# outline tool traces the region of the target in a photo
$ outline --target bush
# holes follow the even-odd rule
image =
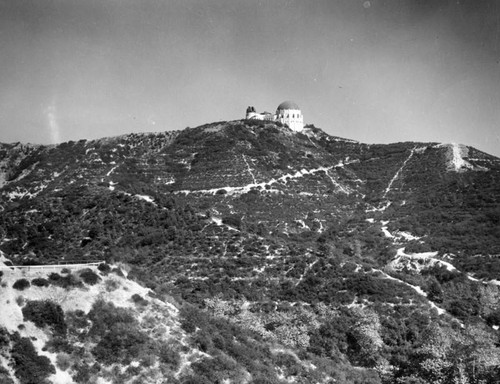
[[[26,279],[23,278],[18,280],[13,284],[13,288],[21,291],[31,286],[30,282]]]
[[[211,334],[204,330],[200,330],[195,333],[195,334],[193,338],[193,342],[196,347],[203,352],[208,353],[213,352],[214,346],[214,345]]]
[[[235,361],[227,356],[220,355],[213,358],[204,358],[193,363],[191,366],[196,376],[206,380],[210,383],[223,382],[241,382],[243,378],[241,371],[241,369]]]
[[[18,306],[22,307],[24,305],[25,301],[24,297],[20,295],[16,297],[16,302],[18,305]]]
[[[71,359],[69,355],[65,353],[59,353],[56,358],[56,365],[60,370],[65,371],[70,367],[71,363]]]
[[[100,281],[101,280],[99,276],[94,272],[90,269],[86,269],[81,271],[80,271],[79,275],[86,284],[90,285],[94,285]]]
[[[105,302],[104,300],[98,299],[93,305],[88,314],[88,319],[92,320],[92,326],[89,332],[91,336],[98,336],[103,337],[115,323],[126,323],[135,324],[136,320],[129,309],[117,307],[111,302]]]
[[[53,272],[54,273],[50,273],[48,277],[49,277],[50,282],[54,283],[55,282],[59,281],[62,277],[57,273]]]
[[[105,287],[107,292],[111,292],[116,290],[120,285],[118,281],[114,279],[109,279],[105,281]]]
[[[74,345],[69,342],[65,335],[61,336],[55,335],[48,341],[42,349],[44,351],[48,351],[51,353],[62,353],[71,354],[75,349]]]
[[[490,314],[486,316],[486,322],[491,326],[500,326],[500,310],[497,310],[490,313]]]
[[[86,335],[87,327],[89,327],[90,323],[88,319],[86,314],[81,310],[76,310],[74,311],[67,311],[65,314],[65,320],[67,324],[68,330],[71,334],[71,336],[78,337],[85,337]]]
[[[109,365],[115,363],[129,364],[130,362],[138,357],[145,344],[149,341],[148,335],[139,330],[135,324],[118,322],[109,329],[107,331],[92,351],[97,360],[102,363]]]
[[[138,294],[133,294],[131,298],[133,302],[137,305],[141,306],[145,306],[148,305],[148,301]]]
[[[72,274],[67,274],[66,276],[62,276],[56,273],[51,273],[49,276],[49,283],[63,288],[67,288],[76,286],[80,286],[82,284],[76,276]]]
[[[14,384],[14,382],[10,377],[8,370],[1,366],[0,367],[0,383],[5,384]]]
[[[9,346],[10,340],[10,335],[8,331],[4,328],[2,327],[0,327],[0,350],[4,348]]]
[[[452,315],[460,319],[460,320],[464,320],[472,316],[478,316],[478,305],[474,301],[467,298],[463,298],[465,299],[454,300],[450,302],[447,308]]]
[[[14,364],[15,373],[21,384],[25,384],[44,383],[48,376],[57,372],[47,357],[38,355],[30,339],[26,338],[20,338],[18,334],[14,334],[14,341],[11,353],[11,357]]]
[[[48,300],[42,301],[28,301],[26,305],[22,310],[23,316],[25,321],[28,320],[33,322],[37,327],[41,328],[47,326],[55,332],[62,335],[66,333],[67,328],[64,317],[64,314],[61,307],[57,304]]]
[[[222,218],[222,223],[238,229],[241,229],[241,223],[242,225],[241,217],[240,217],[236,215],[229,215],[231,216],[226,216]]]
[[[47,279],[43,278],[36,278],[31,281],[32,286],[33,285],[39,287],[46,287],[50,285],[50,283]]]
[[[73,367],[77,373],[72,376],[72,378],[78,383],[88,383],[90,379],[90,368],[88,364],[84,362],[83,362]]]
[[[181,322],[181,326],[183,330],[189,333],[193,333],[197,328],[203,328],[207,326],[208,320],[208,316],[200,310],[193,305],[185,304],[180,311]]]
[[[105,274],[109,273],[111,271],[111,267],[106,263],[102,263],[98,265],[98,270]]]
[[[167,365],[171,370],[175,371],[178,369],[181,359],[179,352],[169,344],[162,344],[159,351],[159,356],[160,362]]]
[[[114,268],[110,271],[120,277],[124,277],[125,276],[121,269],[119,268]]]

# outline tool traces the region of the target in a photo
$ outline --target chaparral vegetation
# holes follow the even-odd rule
[[[113,383],[239,383],[494,383],[500,376],[500,159],[462,145],[411,142],[382,145],[369,145],[328,135],[312,125],[297,133],[275,122],[243,120],[208,124],[175,132],[136,134],[91,141],[68,142],[56,146],[0,145],[0,159],[6,182],[0,190],[2,271],[0,297],[7,309],[0,325],[0,380],[25,383],[58,382],[90,383],[100,379]],[[57,265],[64,268],[36,272],[32,265]],[[71,267],[97,261],[95,265]]]

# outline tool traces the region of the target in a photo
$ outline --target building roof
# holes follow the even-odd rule
[[[283,101],[277,108],[277,110],[300,110],[299,106],[295,103],[292,101]]]

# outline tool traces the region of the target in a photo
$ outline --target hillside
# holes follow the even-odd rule
[[[485,357],[498,353],[500,317],[500,159],[464,145],[408,142],[385,145],[368,145],[330,135],[311,125],[298,134],[279,124],[243,120],[213,123],[181,131],[132,135],[47,146],[2,144],[0,150],[0,215],[1,251],[16,265],[102,260],[130,267],[126,282],[138,281],[161,298],[168,297],[181,311],[176,320],[185,334],[185,348],[205,354],[174,376],[181,382],[321,382],[426,383],[468,378],[471,383],[492,381],[500,373],[498,359]],[[103,361],[94,375],[112,381],[105,372],[113,362]],[[72,380],[84,383],[72,367]],[[87,318],[92,313],[90,305],[82,310]],[[2,363],[8,367],[8,353]],[[77,310],[62,307],[64,312]]]
[[[110,382],[131,382],[142,377],[152,380],[174,378],[181,375],[189,365],[185,363],[202,352],[187,347],[186,334],[181,328],[177,308],[168,302],[159,300],[153,292],[126,278],[120,267],[101,264],[97,267],[72,264],[65,267],[31,267],[19,268],[9,267],[10,263],[3,255],[0,264],[2,279],[1,293],[2,309],[0,314],[1,334],[1,359],[0,378],[2,383],[27,382],[43,383],[47,377],[51,383],[94,382],[98,376]]]

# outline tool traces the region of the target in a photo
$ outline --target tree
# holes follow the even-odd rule
[[[374,311],[368,308],[354,307],[351,312],[355,320],[353,325],[350,331],[352,343],[351,352],[351,356],[356,360],[366,366],[374,366],[380,363],[380,357],[379,353],[384,344],[381,335],[380,336],[381,325],[378,314]]]
[[[440,284],[434,276],[432,276],[428,285],[428,290],[427,294],[428,299],[434,302],[438,303],[442,303],[443,299],[443,291]]]
[[[484,326],[478,325],[471,325],[465,328],[466,348],[464,359],[468,368],[469,374],[474,383],[479,379],[487,380],[494,377],[495,371],[498,373],[498,368],[500,365],[500,349],[497,344],[496,339],[496,335]]]
[[[425,342],[419,352],[422,359],[420,366],[423,378],[435,384],[456,382],[461,383],[469,383],[490,382],[498,372],[498,367],[500,363],[500,348],[495,344],[496,338],[489,329],[478,325],[470,325],[461,330],[455,330],[449,327],[434,325],[429,330]]]
[[[487,285],[479,287],[479,300],[481,305],[481,309],[482,313],[486,316],[498,309],[500,304],[500,292],[497,286],[489,284]]]
[[[456,342],[457,337],[455,332],[448,328],[442,328],[434,324],[431,328],[425,338],[427,341],[421,348],[419,352],[423,358],[420,366],[423,377],[433,383],[438,384],[445,383],[445,379],[449,376],[449,373],[452,369],[453,365],[450,354],[451,354],[452,345]]]

